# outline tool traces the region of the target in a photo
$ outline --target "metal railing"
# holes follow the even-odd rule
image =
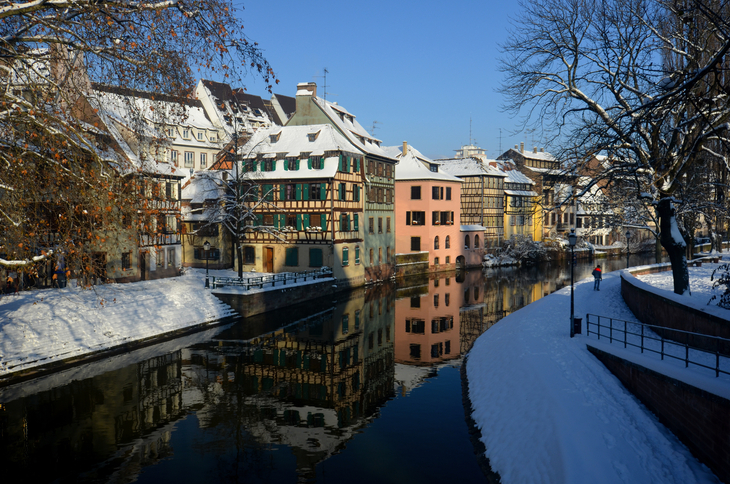
[[[228,286],[233,286],[242,287],[247,290],[251,288],[262,288],[269,284],[274,288],[278,283],[281,285],[286,285],[293,282],[312,280],[332,277],[332,271],[329,269],[319,269],[300,272],[291,272],[275,274],[265,274],[260,276],[243,278],[231,277],[218,277],[212,276],[212,280],[211,284],[213,288]]]
[[[642,353],[647,352],[659,354],[663,361],[665,357],[685,362],[685,369],[691,364],[714,371],[717,378],[721,374],[730,375],[730,356],[720,351],[719,348],[730,343],[728,339],[653,325],[622,320],[588,313],[586,317],[586,326],[587,336],[596,335],[598,340],[607,338],[610,343],[623,343],[624,348],[630,347],[639,348]],[[701,338],[713,343],[718,348],[714,352],[664,337],[658,333],[670,332],[677,333],[678,339]]]

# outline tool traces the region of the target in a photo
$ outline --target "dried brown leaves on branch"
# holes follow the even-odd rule
[[[104,238],[133,239],[140,219],[146,218],[137,201],[140,188],[129,166],[123,166],[125,155],[114,143],[107,126],[94,116],[94,106],[86,101],[93,82],[174,96],[190,97],[197,77],[222,77],[233,83],[250,74],[263,78],[270,88],[276,77],[258,46],[247,38],[230,2],[223,0],[175,0],[151,2],[90,0],[0,2],[0,197],[0,265],[20,265],[52,250],[72,256],[91,252]],[[136,113],[143,125],[144,113]]]

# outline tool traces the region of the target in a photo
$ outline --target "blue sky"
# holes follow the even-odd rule
[[[294,97],[297,83],[315,81],[318,85],[318,95],[323,96],[323,69],[327,67],[327,99],[344,105],[369,132],[376,120],[375,136],[388,145],[399,145],[405,140],[431,158],[450,157],[462,145],[470,142],[470,118],[472,140],[486,150],[489,158],[496,158],[500,153],[500,127],[502,152],[524,140],[526,147],[542,146],[540,140],[516,132],[519,122],[500,110],[502,96],[496,92],[502,76],[498,70],[499,44],[507,35],[510,17],[516,16],[519,6],[511,0],[474,2],[394,1],[347,2],[271,0],[256,2],[233,1],[248,37],[259,43],[280,81],[274,92]],[[263,81],[250,75],[244,80],[248,92],[268,97]]]

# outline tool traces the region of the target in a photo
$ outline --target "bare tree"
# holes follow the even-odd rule
[[[28,265],[47,256],[52,248],[76,253],[115,232],[124,237],[135,233],[138,188],[134,182],[134,167],[122,166],[126,158],[103,125],[94,122],[94,107],[85,101],[93,81],[186,98],[193,92],[193,75],[199,71],[210,76],[239,77],[253,71],[270,83],[276,78],[257,45],[242,34],[243,28],[229,0],[171,0],[157,2],[86,0],[0,2],[0,205],[0,265]],[[89,264],[81,264],[80,271],[92,270]]]
[[[570,152],[579,147],[589,153],[605,152],[613,162],[597,176],[597,180],[618,174],[625,179],[635,173],[650,177],[649,187],[634,192],[654,203],[659,221],[661,241],[671,260],[674,276],[674,291],[683,295],[689,288],[684,241],[678,229],[675,214],[675,201],[684,175],[705,155],[727,164],[727,150],[719,152],[710,148],[718,143],[728,147],[727,127],[730,116],[726,78],[722,70],[730,45],[729,7],[713,0],[537,0],[520,2],[523,13],[503,47],[502,69],[506,76],[501,89],[506,96],[505,106],[509,111],[525,113],[525,123],[557,127],[553,133]]]

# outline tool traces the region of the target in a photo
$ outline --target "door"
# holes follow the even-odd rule
[[[274,271],[274,252],[273,248],[269,247],[265,247],[265,271],[269,273],[273,273]]]

